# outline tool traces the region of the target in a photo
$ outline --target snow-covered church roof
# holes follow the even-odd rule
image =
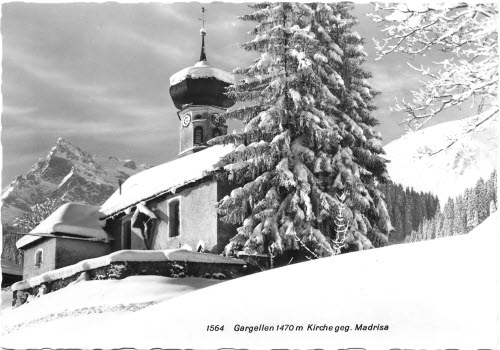
[[[201,47],[200,60],[193,66],[185,68],[170,77],[170,87],[169,92],[176,109],[183,110],[185,105],[208,105],[226,108],[233,106],[236,102],[234,98],[226,94],[228,87],[236,82],[231,73],[222,70],[214,67],[208,64],[205,49],[205,41],[206,31],[203,27],[200,32],[202,38]]]
[[[212,78],[225,82],[229,84],[234,84],[235,80],[233,75],[230,73],[217,68],[211,66],[205,61],[199,61],[194,66],[188,67],[174,74],[170,78],[170,85],[175,85],[189,78],[193,79]]]
[[[19,249],[44,237],[38,235],[48,235],[56,233],[60,233],[81,238],[89,238],[98,241],[109,242],[109,236],[100,225],[99,218],[99,207],[74,203],[67,203],[60,207],[30,232],[32,234],[39,234],[37,235],[26,235],[16,242],[16,247]]]
[[[215,145],[199,152],[182,157],[169,162],[146,170],[132,176],[125,181],[121,187],[121,194],[119,189],[102,205],[100,210],[102,218],[105,218],[145,200],[151,199],[170,191],[174,192],[177,188],[201,179],[214,170],[221,157],[227,154],[234,149],[234,145]]]

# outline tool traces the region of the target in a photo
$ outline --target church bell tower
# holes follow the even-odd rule
[[[207,141],[215,137],[227,134],[227,124],[222,114],[226,112],[228,108],[234,105],[235,100],[225,95],[226,89],[229,85],[234,84],[234,79],[233,75],[220,69],[210,66],[207,60],[205,49],[205,41],[206,31],[203,27],[200,31],[201,37],[201,47],[200,60],[193,66],[181,70],[170,77],[170,94],[175,106],[179,110],[177,114],[180,122],[180,150],[179,157],[199,151],[207,148]],[[202,7],[203,15],[206,10]]]

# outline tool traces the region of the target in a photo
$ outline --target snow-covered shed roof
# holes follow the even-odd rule
[[[216,165],[222,157],[230,152],[234,149],[234,145],[215,145],[199,152],[182,157],[155,167],[146,170],[136,174],[127,179],[121,186],[121,194],[119,189],[100,207],[101,218],[107,217],[145,200],[151,199],[170,191],[175,191],[177,188],[201,179],[212,171],[216,169]]]
[[[61,233],[81,238],[89,238],[98,241],[109,242],[109,236],[100,225],[99,218],[99,207],[81,204],[71,203],[67,203],[60,207],[30,232],[32,234],[46,235],[48,234]],[[44,237],[36,235],[26,235],[16,242],[16,248],[21,248]]]
[[[192,66],[184,69],[174,74],[170,78],[170,85],[174,85],[179,83],[189,78],[193,79],[210,78],[214,78],[221,81],[225,82],[229,84],[234,84],[235,80],[233,75],[230,73],[217,68],[211,66],[205,61],[201,61]]]

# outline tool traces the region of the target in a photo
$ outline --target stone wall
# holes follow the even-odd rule
[[[105,266],[85,271],[87,280],[105,280],[112,279],[119,280],[130,276],[147,275],[152,275],[176,278],[193,277],[197,277],[215,279],[232,279],[256,272],[256,270],[240,263],[236,264],[214,263],[205,263],[185,261],[151,261],[145,262],[127,261],[115,261]],[[29,296],[34,297],[39,293],[40,288],[45,288],[49,293],[65,287],[79,278],[82,272],[80,272],[68,277],[47,282],[21,291],[13,291],[13,297],[12,306],[20,305],[24,303]]]

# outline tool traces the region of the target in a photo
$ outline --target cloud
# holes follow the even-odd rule
[[[182,57],[183,52],[182,48],[171,42],[166,42],[152,39],[148,36],[142,35],[138,32],[129,30],[123,27],[115,27],[107,29],[113,31],[113,36],[116,37],[116,43],[133,49],[134,51],[141,50],[145,50],[158,56],[162,59],[166,59],[172,57]]]
[[[176,23],[185,25],[193,22],[193,16],[185,12],[190,7],[186,7],[184,3],[165,4],[159,3],[152,3],[152,12],[162,17],[166,20],[176,22]]]
[[[31,107],[18,106],[10,105],[4,105],[2,108],[2,114],[6,115],[7,116],[17,116],[28,115],[33,113],[37,111],[37,108]]]
[[[158,116],[164,114],[168,107],[166,97],[162,103],[155,103],[149,98],[143,99],[137,96],[125,96],[121,90],[121,86],[110,84],[105,85],[94,82],[85,82],[70,72],[64,72],[18,50],[8,52],[6,59],[11,64],[20,68],[29,76],[40,81],[49,89],[58,89],[59,93],[78,101],[82,104],[87,104],[88,100],[92,101],[93,109],[99,109],[125,119],[138,119],[142,123],[152,116]],[[31,107],[17,107],[5,106],[3,111],[8,115],[29,114],[39,109]],[[141,36],[121,32],[124,37],[132,38],[154,48],[154,43],[141,40]],[[52,116],[46,115],[45,119],[38,114],[36,121],[50,125]],[[168,52],[168,48],[158,45],[157,50]],[[65,121],[71,129],[74,125],[71,119]],[[99,123],[103,125],[106,121],[102,119]],[[76,123],[82,123],[79,119]]]
[[[54,67],[50,64],[39,57],[36,57],[19,49],[14,49],[6,52],[4,58],[4,62],[20,69],[33,78],[51,87],[67,91],[72,91],[81,94],[91,94],[98,95],[106,93],[108,87],[92,83],[94,84],[87,84],[65,72]]]
[[[29,167],[38,157],[39,150],[48,150],[59,136],[66,137],[82,148],[94,152],[133,158],[138,162],[158,164],[174,157],[178,151],[179,126],[175,110],[169,95],[169,77],[177,71],[194,64],[198,58],[200,47],[200,3],[139,3],[135,4],[105,3],[38,4],[36,3],[6,3],[2,8],[3,59],[3,81],[2,90],[4,102],[2,139],[5,163],[4,172],[10,177]],[[384,137],[394,138],[403,131],[397,124],[402,117],[388,109],[396,96],[408,96],[408,90],[418,85],[418,77],[403,66],[405,61],[398,57],[373,62],[374,48],[370,38],[381,29],[365,17],[365,13],[373,10],[373,5],[356,5],[354,15],[359,17],[361,24],[355,28],[367,41],[365,50],[369,53],[366,68],[374,74],[371,84],[383,94],[375,99],[375,104],[381,108],[374,113],[380,120]],[[236,16],[251,12],[245,4],[215,2],[206,5],[207,53],[210,64],[229,71],[251,63],[258,53],[241,50],[237,45],[252,39],[246,34],[255,23],[236,20]],[[23,161],[16,163],[17,157]]]
[[[107,95],[103,96],[98,96],[95,101],[103,107],[110,110],[121,116],[139,120],[141,123],[150,122],[154,122],[155,119],[169,113],[177,118],[175,114],[176,110],[171,108],[169,109],[167,103],[159,104],[154,104],[151,100],[136,99],[115,95]]]

